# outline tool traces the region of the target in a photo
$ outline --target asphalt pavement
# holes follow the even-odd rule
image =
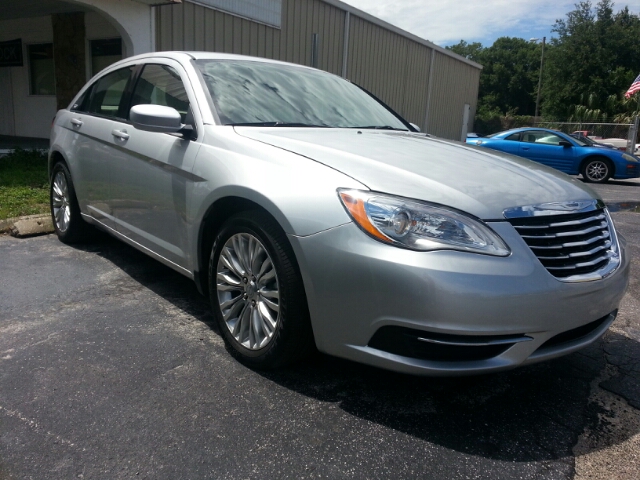
[[[582,351],[557,360],[498,374],[452,379],[436,379],[405,376],[322,355],[288,369],[269,373],[254,372],[231,359],[213,323],[208,304],[189,280],[131,248],[104,235],[82,247],[67,247],[51,235],[20,239],[0,235],[0,480],[18,479],[123,478],[176,479],[258,479],[289,478],[568,479],[572,478],[637,479],[640,463],[640,214],[622,209],[613,214],[618,230],[626,237],[632,261],[632,280],[616,321],[603,340]],[[595,187],[611,205],[640,201],[640,180]]]

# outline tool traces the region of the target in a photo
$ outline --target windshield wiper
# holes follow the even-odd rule
[[[322,128],[326,128],[328,125],[321,125],[301,123],[290,123],[282,122],[276,121],[278,122],[251,122],[231,123],[225,124],[232,126],[254,126],[277,127],[305,127]]]
[[[386,130],[403,131],[407,131],[409,130],[405,129],[393,127],[389,125],[373,125],[371,126],[366,126],[350,127],[348,128],[363,129],[373,129]]]

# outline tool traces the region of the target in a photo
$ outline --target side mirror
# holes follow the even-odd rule
[[[135,128],[141,130],[154,132],[173,133],[178,132],[186,126],[181,121],[181,115],[176,109],[167,106],[147,104],[140,104],[131,108],[130,113],[130,120]]]
[[[409,123],[411,127],[415,129],[416,132],[421,132],[421,130],[419,126],[414,123],[411,122]]]
[[[559,146],[568,147],[572,147],[572,145],[569,141],[563,140],[562,139],[559,143]]]

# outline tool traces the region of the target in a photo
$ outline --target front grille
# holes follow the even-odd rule
[[[508,219],[547,270],[557,278],[564,278],[592,273],[597,271],[607,265],[614,254],[612,250],[615,239],[612,234],[606,212],[603,208],[580,213],[514,218]]]

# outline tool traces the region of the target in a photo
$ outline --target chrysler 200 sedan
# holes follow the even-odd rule
[[[272,368],[293,362],[313,350],[396,371],[426,375],[450,375],[497,371],[558,357],[595,342],[613,322],[628,281],[629,261],[605,205],[587,186],[552,169],[524,159],[424,135],[361,88],[334,75],[307,67],[248,57],[210,53],[162,52],[128,58],[107,68],[88,83],[66,109],[59,110],[53,124],[49,156],[52,218],[59,240],[70,243],[84,239],[91,223],[194,280],[199,290],[210,298],[214,315],[230,353],[253,368]]]

